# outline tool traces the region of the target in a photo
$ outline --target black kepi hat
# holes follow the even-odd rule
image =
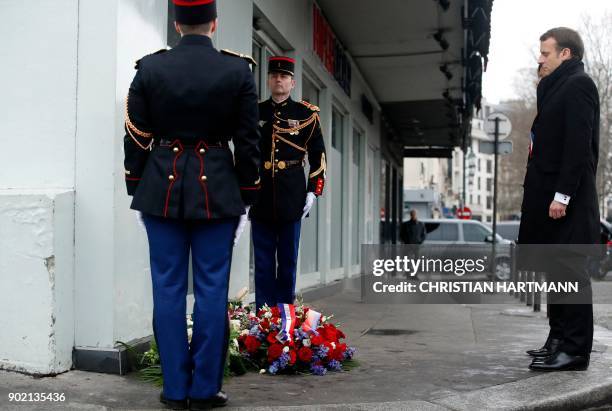
[[[287,73],[293,76],[295,71],[295,60],[291,58],[284,56],[277,56],[273,57],[270,57],[268,64],[268,73],[276,72]]]
[[[172,0],[175,8],[175,19],[177,23],[188,25],[198,25],[207,23],[217,18],[216,1],[214,0]]]

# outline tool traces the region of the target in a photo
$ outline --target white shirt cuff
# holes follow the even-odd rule
[[[554,201],[556,201],[565,205],[568,205],[571,197],[567,195],[557,192],[555,194]]]

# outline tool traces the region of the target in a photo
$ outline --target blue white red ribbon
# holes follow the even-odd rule
[[[286,304],[280,303],[277,305],[280,311],[281,319],[281,328],[279,332],[276,337],[278,341],[282,343],[291,342],[296,321],[295,308],[294,304]]]

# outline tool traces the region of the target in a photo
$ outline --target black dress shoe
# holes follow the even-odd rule
[[[542,348],[533,350],[527,350],[527,354],[533,357],[547,357],[554,354],[558,351],[559,347],[561,344],[562,340],[558,339],[552,339],[546,343]]]
[[[209,410],[213,408],[222,407],[226,405],[228,401],[228,397],[223,391],[219,391],[218,393],[211,397],[204,399],[190,398],[190,410]]]
[[[529,367],[531,370],[538,371],[569,371],[571,370],[578,371],[587,370],[589,363],[589,358],[586,356],[570,355],[559,350],[557,353],[541,361],[534,360]]]
[[[166,408],[174,410],[185,410],[189,408],[187,399],[181,400],[173,400],[165,398],[162,391],[160,395],[160,402],[166,406]]]

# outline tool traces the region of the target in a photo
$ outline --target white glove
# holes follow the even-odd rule
[[[137,223],[142,230],[146,232],[146,228],[144,222],[142,212],[138,211],[137,210],[136,215]]]
[[[316,198],[315,194],[311,192],[308,192],[307,195],[305,205],[303,209],[303,214],[301,218],[304,219],[308,214],[313,205]]]
[[[235,232],[234,243],[234,247],[237,244],[243,232],[247,222],[249,218],[248,216],[249,214],[250,206],[246,206],[245,209],[245,214],[241,215],[240,218],[238,225]]]

